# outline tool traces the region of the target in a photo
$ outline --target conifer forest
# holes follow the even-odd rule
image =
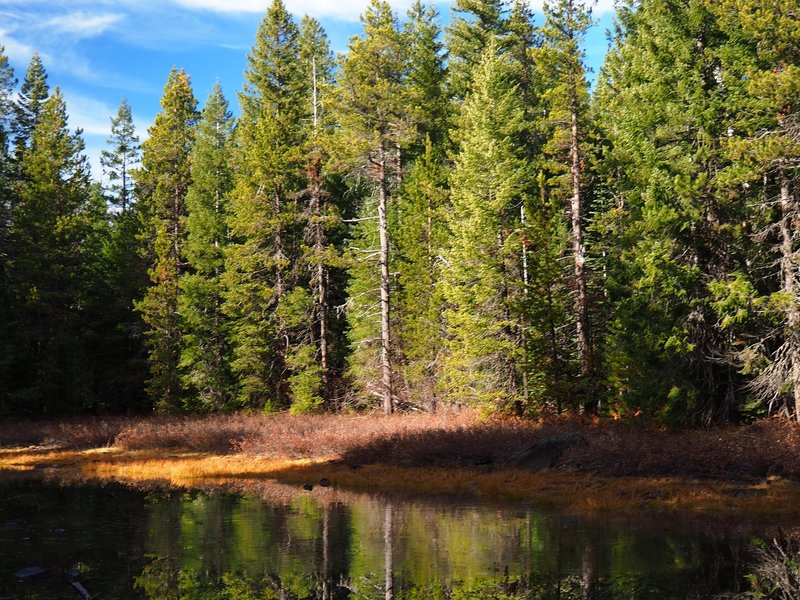
[[[22,416],[152,412],[426,410],[453,403],[501,413],[534,416],[567,412],[620,418],[638,414],[670,425],[707,425],[781,414],[800,420],[800,8],[795,0],[621,0],[603,68],[589,77],[582,48],[592,11],[582,0],[550,0],[535,14],[525,0],[455,0],[446,26],[434,6],[417,0],[404,15],[382,0],[370,0],[346,52],[334,57],[319,22],[290,14],[281,0],[270,1],[249,54],[243,90],[214,90],[198,101],[189,74],[176,67],[166,77],[160,111],[140,143],[126,99],[121,100],[102,159],[103,173],[91,173],[80,131],[69,129],[66,102],[35,53],[25,74],[15,74],[0,46],[0,414]]]

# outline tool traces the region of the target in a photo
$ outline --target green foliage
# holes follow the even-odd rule
[[[736,368],[719,359],[731,351],[732,336],[721,329],[714,309],[710,283],[726,280],[735,268],[746,270],[743,251],[748,245],[738,224],[746,218],[745,205],[735,193],[722,193],[717,179],[728,163],[720,149],[730,109],[731,89],[721,76],[723,57],[731,50],[726,36],[704,1],[693,1],[685,5],[645,1],[636,11],[622,8],[617,43],[607,59],[598,89],[598,101],[609,146],[604,157],[609,197],[614,199],[601,219],[612,242],[606,267],[612,319],[607,335],[606,362],[612,395],[628,406],[637,406],[680,419],[724,419],[735,407],[731,402],[737,391]]]
[[[25,183],[12,210],[10,237],[13,259],[9,285],[14,309],[9,326],[13,354],[9,359],[5,409],[29,414],[49,410],[62,413],[92,406],[93,372],[89,359],[88,334],[92,325],[87,320],[97,283],[93,265],[99,254],[98,231],[105,215],[102,197],[92,192],[89,182],[89,170],[81,138],[68,130],[66,108],[61,91],[57,90],[42,104],[19,168]]]
[[[403,200],[401,218],[397,218],[395,267],[399,286],[396,298],[396,312],[398,345],[404,357],[404,379],[409,389],[409,398],[416,403],[430,406],[438,372],[444,337],[442,322],[443,298],[439,284],[443,265],[439,257],[447,246],[448,231],[446,225],[449,202],[447,187],[447,175],[441,150],[435,150],[428,135],[425,146],[425,153],[416,160],[403,184],[400,194]]]
[[[222,280],[224,267],[224,254],[227,243],[227,197],[233,185],[233,174],[229,163],[233,137],[233,119],[220,86],[215,85],[201,113],[191,154],[191,181],[186,198],[186,242],[183,249],[187,272],[180,276],[179,311],[182,319],[181,378],[187,393],[185,403],[187,408],[204,411],[223,410],[231,405],[233,383],[229,368],[229,349],[227,323],[222,310],[223,298]]]
[[[452,10],[454,14],[446,33],[450,79],[449,92],[455,99],[464,100],[470,88],[470,82],[474,77],[473,70],[478,66],[487,47],[491,41],[500,39],[505,31],[506,2],[502,0],[456,0]],[[499,51],[499,45],[495,44],[495,51]]]
[[[372,187],[368,200],[359,205],[358,224],[353,228],[350,245],[354,259],[348,287],[348,311],[350,354],[348,373],[364,399],[376,395],[382,398],[385,412],[391,412],[394,399],[393,385],[386,386],[393,376],[390,364],[398,359],[392,340],[390,317],[393,291],[388,276],[388,266],[392,260],[390,251],[395,232],[389,231],[388,214],[395,208],[387,208],[402,180],[404,148],[414,135],[406,94],[407,60],[404,39],[395,15],[386,1],[372,0],[363,16],[364,36],[351,38],[348,55],[343,58],[338,82],[337,113],[341,129],[334,146],[340,151],[344,168],[356,179],[366,178]],[[386,298],[385,302],[380,299],[381,287]],[[355,184],[356,194],[364,189]]]
[[[408,74],[405,92],[412,120],[417,130],[417,139],[414,145],[415,153],[420,154],[425,151],[424,143],[428,137],[435,147],[441,147],[446,141],[449,116],[449,104],[445,89],[447,72],[444,63],[444,47],[440,40],[441,30],[437,23],[438,13],[433,5],[424,6],[420,0],[416,0],[409,10],[408,19],[404,25],[403,36],[407,45]]]
[[[10,237],[11,215],[14,193],[12,184],[13,166],[10,153],[11,121],[13,114],[13,93],[16,82],[13,70],[5,53],[4,47],[0,44],[0,353],[4,358],[0,359],[0,379],[4,379],[4,369],[8,361],[10,350],[9,344],[11,332],[8,327],[12,310],[11,297],[9,285],[12,251]]]
[[[117,115],[111,118],[111,134],[107,142],[110,149],[101,151],[101,164],[104,168],[104,173],[109,181],[108,191],[113,205],[118,207],[122,212],[126,212],[132,199],[133,193],[133,181],[131,177],[131,171],[138,162],[140,153],[139,139],[135,134],[135,127],[132,119],[131,108],[124,97],[119,106]]]
[[[183,251],[186,234],[186,196],[191,182],[190,155],[194,142],[197,117],[196,104],[188,75],[173,68],[169,76],[161,102],[162,110],[149,130],[150,138],[143,143],[142,168],[135,173],[143,228],[142,236],[143,250],[148,260],[151,285],[136,306],[147,326],[146,334],[151,376],[148,386],[148,391],[157,409],[163,411],[175,411],[181,407],[183,394],[179,368],[183,332],[179,314],[180,278],[184,272]]]
[[[14,117],[12,130],[14,134],[15,154],[16,158],[20,159],[25,150],[31,145],[33,133],[43,110],[43,106],[49,94],[49,88],[47,82],[47,75],[40,57],[35,51],[32,56],[17,98],[13,105]]]
[[[236,127],[220,88],[213,90],[199,121],[188,75],[173,69],[141,159],[129,105],[122,99],[103,155],[108,197],[91,184],[80,137],[69,132],[63,97],[50,93],[41,59],[35,54],[17,94],[13,71],[0,47],[0,401],[4,410],[140,409],[150,403],[160,410],[287,409],[299,413],[334,407],[346,399],[368,406],[377,395],[389,413],[397,404],[430,407],[443,400],[532,415],[567,409],[645,414],[672,423],[750,418],[779,409],[800,416],[800,202],[800,34],[791,0],[641,1],[620,2],[610,51],[592,97],[586,78],[582,42],[592,16],[582,0],[556,0],[544,5],[544,23],[537,28],[527,0],[457,0],[443,45],[436,7],[414,1],[402,25],[387,1],[371,0],[362,18],[363,29],[335,65],[325,33],[315,19],[294,20],[282,0],[273,0],[262,20],[247,65]],[[146,401],[141,390],[144,366],[150,367]]]
[[[307,159],[305,152],[316,133],[309,124],[318,106],[313,101],[314,72],[319,69],[319,82],[325,84],[328,55],[321,30],[314,21],[306,21],[302,45],[300,32],[281,1],[274,0],[258,30],[256,45],[250,53],[246,87],[240,98],[243,112],[237,131],[235,165],[238,171],[231,197],[230,227],[232,239],[226,259],[225,310],[231,320],[230,329],[234,356],[231,367],[240,384],[239,401],[241,406],[283,408],[293,403],[294,388],[288,379],[305,382],[300,386],[300,405],[310,405],[308,379],[319,376],[319,370],[303,361],[292,360],[295,351],[305,356],[304,346],[310,342],[312,325],[311,304],[292,302],[294,291],[308,286],[308,275],[301,269],[303,249],[303,208],[299,201],[306,187]],[[296,370],[307,367],[312,370],[302,375]],[[306,60],[297,60],[302,48]]]
[[[444,295],[448,305],[444,314],[448,330],[447,351],[441,383],[443,391],[453,400],[507,408],[520,401],[522,393],[518,368],[524,352],[522,343],[519,298],[522,293],[519,206],[527,172],[522,150],[515,142],[524,114],[520,100],[509,74],[509,61],[497,55],[497,43],[490,43],[477,70],[470,93],[464,104],[455,138],[460,149],[451,177],[452,212],[449,227],[452,235],[442,281]]]

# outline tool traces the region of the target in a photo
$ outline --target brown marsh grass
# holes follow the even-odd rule
[[[658,476],[754,479],[776,476],[800,480],[800,427],[777,418],[748,425],[674,432],[635,422],[604,421],[565,417],[539,421],[483,416],[474,411],[462,410],[431,414],[375,415],[310,415],[306,416],[243,414],[200,416],[160,416],[136,418],[73,419],[59,422],[13,421],[0,422],[0,449],[31,447],[71,450],[110,448],[127,451],[173,451],[266,457],[290,460],[308,458],[337,458],[350,465],[379,464],[410,467],[490,467],[501,463],[504,458],[543,439],[567,432],[578,432],[587,442],[566,452],[557,466],[558,470],[594,473],[605,476]]]
[[[316,484],[323,477],[342,490],[412,494],[440,494],[460,497],[521,499],[603,513],[629,508],[727,513],[740,510],[774,514],[800,513],[800,430],[792,424],[772,419],[745,426],[672,432],[639,423],[553,418],[540,422],[507,418],[487,418],[471,410],[411,415],[316,415],[310,416],[238,414],[195,417],[164,416],[143,418],[78,419],[61,422],[0,422],[0,469],[5,476],[13,473],[71,481],[116,479],[131,483],[152,481],[181,487],[267,485],[273,482],[297,486]],[[526,472],[504,466],[504,458],[543,439],[566,432],[579,433],[586,442],[567,451],[553,469],[543,473]]]

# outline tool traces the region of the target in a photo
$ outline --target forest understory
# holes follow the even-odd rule
[[[0,474],[4,477],[34,477],[66,483],[119,481],[130,485],[214,489],[244,493],[258,493],[285,500],[304,492],[329,499],[350,493],[392,493],[446,497],[470,501],[529,501],[586,513],[617,514],[634,509],[649,512],[677,511],[722,519],[739,514],[785,519],[800,515],[800,429],[778,418],[751,424],[674,432],[644,423],[561,417],[538,420],[486,417],[475,410],[412,415],[277,415],[237,414],[197,417],[173,416],[25,422],[17,420],[0,423]],[[549,469],[534,471],[514,466],[507,458],[541,441],[577,434],[584,442],[564,451]]]

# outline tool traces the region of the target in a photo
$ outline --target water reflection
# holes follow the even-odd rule
[[[0,487],[0,598],[70,598],[69,572],[96,598],[211,599],[398,599],[466,600],[479,599],[700,598],[737,591],[743,543],[736,539],[714,539],[691,531],[638,526],[589,522],[528,507],[439,505],[427,502],[361,498],[340,502],[318,502],[312,494],[300,492],[289,502],[270,503],[256,497],[179,492],[140,493],[113,486],[102,488],[63,488],[17,484]],[[18,575],[33,566],[45,571],[28,577]]]

